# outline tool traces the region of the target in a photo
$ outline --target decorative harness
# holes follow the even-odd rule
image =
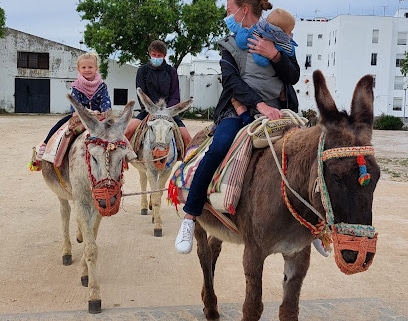
[[[118,181],[110,177],[109,167],[110,163],[110,152],[120,148],[127,149],[127,142],[122,140],[122,141],[111,142],[105,141],[99,138],[91,137],[88,133],[85,139],[86,161],[88,168],[88,173],[91,183],[92,194],[94,201],[94,203],[99,212],[103,216],[110,216],[115,214],[118,212],[122,195],[123,173],[126,166],[125,158],[122,159],[122,165],[120,177]],[[99,181],[96,180],[92,173],[90,159],[89,145],[92,144],[99,145],[105,149],[105,166],[107,173],[107,177]],[[111,202],[112,198],[114,200],[113,205]],[[105,203],[105,206],[101,205]]]
[[[325,218],[297,193],[291,189],[286,179],[287,161],[285,151],[285,145],[289,136],[294,131],[291,131],[285,136],[282,147],[282,182],[281,186],[283,198],[287,207],[294,217],[296,219],[310,230],[315,237],[321,239],[326,250],[330,249],[330,243],[333,243],[335,254],[335,261],[341,271],[346,274],[352,274],[367,270],[373,261],[365,262],[367,251],[374,254],[376,250],[377,234],[373,226],[356,224],[340,223],[335,224],[333,211],[323,173],[323,162],[332,158],[353,157],[357,157],[360,175],[358,181],[361,186],[366,186],[370,181],[370,175],[367,171],[364,156],[369,155],[374,155],[374,148],[371,146],[343,147],[324,150],[325,132],[321,134],[317,153],[318,167],[317,187],[315,191],[320,193],[322,204],[327,216]],[[295,195],[300,200],[322,219],[315,226],[299,215],[290,203],[286,193],[287,186]],[[340,252],[344,250],[357,251],[358,255],[355,263],[346,263]],[[276,162],[277,158],[272,143],[269,142]]]

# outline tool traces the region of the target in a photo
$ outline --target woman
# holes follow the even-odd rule
[[[214,173],[228,151],[237,133],[243,127],[243,122],[236,112],[232,104],[231,99],[239,102],[246,106],[250,114],[260,113],[272,120],[281,118],[283,113],[279,110],[281,103],[279,98],[284,90],[286,84],[296,84],[300,75],[300,70],[295,56],[289,57],[280,53],[272,42],[261,38],[257,36],[248,43],[249,50],[240,50],[235,42],[235,37],[232,35],[219,42],[222,58],[220,62],[222,74],[222,81],[223,89],[214,114],[216,127],[214,132],[213,141],[198,167],[191,184],[187,200],[183,208],[185,215],[175,242],[176,250],[180,253],[186,254],[191,252],[194,232],[195,218],[200,215],[207,199],[207,189]],[[272,5],[266,0],[228,0],[226,24],[233,31],[240,27],[249,28],[257,23],[261,16],[263,10],[272,9]],[[271,63],[268,67],[261,67],[255,63],[252,55],[254,53],[267,57]]]

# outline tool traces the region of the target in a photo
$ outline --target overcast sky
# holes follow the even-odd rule
[[[74,47],[80,48],[80,42],[86,21],[82,21],[76,10],[78,0],[0,0],[0,7],[4,9],[6,14],[6,26],[15,29]],[[269,0],[276,7],[280,7],[289,11],[298,18],[306,18],[321,17],[332,18],[340,14],[363,15],[393,16],[399,8],[408,8],[408,0],[310,0],[306,1],[302,0]],[[220,3],[226,4],[226,1]],[[85,49],[83,45],[81,49]]]

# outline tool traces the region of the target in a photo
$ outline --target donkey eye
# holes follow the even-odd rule
[[[342,180],[340,176],[336,174],[332,174],[332,180],[335,184],[340,185],[342,184]]]
[[[96,163],[97,163],[97,159],[93,156],[90,157],[92,157],[92,161]]]

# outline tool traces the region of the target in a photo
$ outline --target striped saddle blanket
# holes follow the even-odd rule
[[[213,177],[207,191],[208,201],[216,211],[223,213],[235,214],[235,210],[240,197],[245,173],[252,153],[252,139],[247,133],[247,129],[245,126],[237,135],[223,162],[219,166]],[[169,182],[168,191],[168,199],[177,209],[177,205],[186,201],[190,186],[197,168],[206,151],[207,151],[212,141],[212,137],[208,137],[200,146],[189,150],[183,162],[178,166]]]

